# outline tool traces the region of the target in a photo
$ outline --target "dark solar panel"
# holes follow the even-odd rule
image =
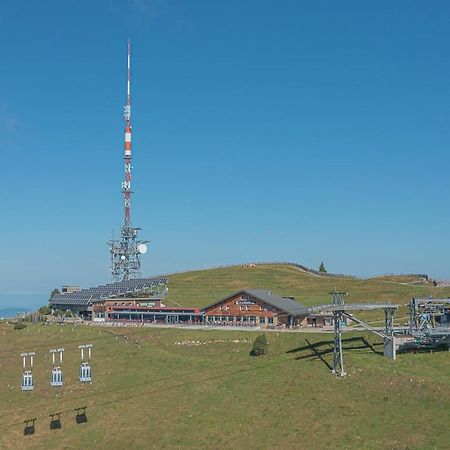
[[[88,305],[93,301],[108,298],[113,298],[122,295],[133,293],[167,284],[167,277],[161,278],[145,278],[128,280],[115,283],[111,283],[81,290],[77,292],[55,295],[50,300],[51,305]]]

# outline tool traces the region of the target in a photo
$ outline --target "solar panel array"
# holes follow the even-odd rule
[[[50,300],[51,305],[75,305],[79,306],[86,305],[90,305],[92,302],[106,299],[135,294],[147,289],[151,291],[158,292],[163,286],[167,285],[168,279],[164,277],[160,278],[144,278],[132,279],[124,281],[102,285],[82,290],[76,292],[54,295]]]

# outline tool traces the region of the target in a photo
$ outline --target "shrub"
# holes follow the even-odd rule
[[[251,356],[259,356],[264,355],[267,351],[268,344],[267,339],[265,334],[263,334],[257,336],[254,342],[253,347],[250,353]]]
[[[44,306],[38,309],[39,313],[39,314],[44,315],[50,315],[52,312],[52,310],[50,306]]]
[[[27,325],[25,323],[21,322],[18,322],[14,324],[14,330],[18,330],[26,328]]]

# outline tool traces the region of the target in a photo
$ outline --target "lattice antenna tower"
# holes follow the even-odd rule
[[[140,255],[145,254],[147,250],[146,241],[138,241],[138,232],[142,229],[133,227],[131,221],[131,196],[132,192],[131,188],[132,172],[131,141],[131,98],[130,94],[131,80],[130,62],[131,50],[130,40],[128,40],[127,69],[127,102],[124,108],[125,127],[124,166],[124,180],[122,183],[122,189],[124,205],[124,222],[121,228],[121,233],[120,240],[114,240],[109,241],[111,260],[111,271],[113,282],[122,281],[141,277],[141,270]]]

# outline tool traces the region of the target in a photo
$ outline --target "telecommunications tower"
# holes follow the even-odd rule
[[[111,260],[111,270],[113,281],[121,281],[140,277],[140,255],[145,254],[147,250],[146,241],[141,241],[137,240],[138,232],[142,229],[133,227],[131,223],[131,172],[132,168],[131,147],[131,124],[130,73],[130,52],[131,48],[130,41],[128,41],[127,74],[127,102],[124,108],[125,128],[125,133],[124,180],[122,183],[122,190],[124,201],[124,222],[121,228],[121,233],[120,240],[114,240],[109,241]]]

